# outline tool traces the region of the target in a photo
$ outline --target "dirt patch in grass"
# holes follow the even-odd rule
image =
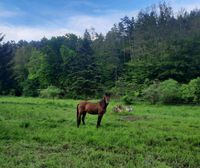
[[[65,144],[61,147],[65,150],[69,149],[69,145],[67,144]]]
[[[127,116],[122,116],[118,119],[121,121],[132,121],[143,120],[147,120],[150,118],[146,116],[142,116],[130,115],[125,115]]]

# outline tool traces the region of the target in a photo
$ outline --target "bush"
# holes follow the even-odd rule
[[[44,89],[43,88],[40,92],[40,96],[42,97],[49,98],[53,98],[53,100],[56,96],[57,98],[61,92],[61,89],[58,88],[54,86],[49,86],[48,88]]]
[[[181,96],[181,91],[180,87],[181,87],[179,83],[176,81],[172,79],[168,79],[170,80],[163,81],[160,85],[160,92],[161,92],[160,96],[160,100],[162,103],[169,104],[180,103],[182,99]]]
[[[123,100],[124,104],[129,105],[133,104],[135,99],[134,96],[126,95],[122,97],[122,102]]]
[[[200,77],[199,77],[195,79],[194,79],[189,82],[189,87],[191,88],[192,92],[194,95],[194,97],[193,102],[198,103],[200,103]]]
[[[147,88],[143,90],[143,94],[145,99],[147,100],[152,104],[153,104],[157,103],[160,99],[160,86],[159,82],[155,82]]]
[[[184,102],[187,103],[192,103],[194,99],[194,94],[192,92],[192,88],[193,87],[189,86],[189,84],[183,84],[181,87],[181,96]]]
[[[160,83],[156,82],[155,82],[147,88],[143,90],[143,94],[146,99],[152,104],[159,102],[167,104],[174,104],[182,102],[189,103],[200,103],[200,77],[199,77],[196,79],[191,80],[188,84],[183,84],[181,85],[176,81],[172,79],[167,80]]]
[[[187,103],[200,103],[200,77],[199,77],[196,79],[191,80],[188,84],[183,84],[181,88],[182,99]]]
[[[39,84],[37,80],[27,80],[22,84],[23,86],[23,96],[37,97],[38,95],[38,90]]]

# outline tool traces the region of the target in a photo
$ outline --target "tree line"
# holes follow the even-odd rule
[[[189,12],[182,9],[175,15],[172,8],[165,3],[160,3],[139,12],[137,16],[130,18],[126,16],[121,19],[119,23],[115,24],[107,34],[96,33],[93,29],[85,31],[83,37],[79,37],[74,34],[67,34],[63,36],[53,37],[49,39],[44,38],[39,41],[35,41],[27,42],[22,40],[17,43],[12,41],[8,42],[3,42],[4,35],[0,34],[0,95],[33,96],[38,96],[46,89],[50,87],[59,89],[59,96],[71,98],[87,98],[98,97],[107,90],[111,90],[115,96],[133,95],[137,97],[142,96],[143,91],[156,81],[164,81],[170,79],[175,80],[181,84],[187,84],[192,80],[200,76],[200,10],[196,9]]]

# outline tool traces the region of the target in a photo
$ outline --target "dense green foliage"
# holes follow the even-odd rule
[[[112,112],[112,109],[118,102],[111,102],[102,121],[102,125],[97,131],[96,126],[97,116],[89,115],[86,116],[86,125],[76,129],[75,109],[78,102],[74,100],[56,100],[36,98],[24,98],[0,97],[0,168],[20,168],[31,167],[42,168],[46,167],[63,168],[71,168],[84,167],[91,168],[104,167],[109,168],[113,167],[134,168],[148,168],[159,167],[166,168],[175,167],[182,168],[186,167],[195,168],[200,167],[200,135],[199,131],[200,125],[200,106],[178,106],[152,105],[139,104],[134,106],[134,112],[130,113],[125,112],[119,113]]]
[[[152,104],[154,104],[160,101],[160,94],[161,96],[160,88],[160,84],[157,82],[155,82],[148,87],[143,90],[144,97]]]
[[[172,79],[166,80],[160,83],[161,82],[155,82],[148,87],[143,90],[144,97],[152,104],[154,104],[160,102],[164,103],[165,104],[187,103],[200,103],[200,79],[199,77],[196,79],[191,80],[188,84],[180,84],[176,81]]]
[[[200,101],[200,77],[196,78],[198,79],[194,79],[190,81],[188,85],[184,84],[183,84],[181,89],[182,93],[182,98],[183,98],[185,102],[194,102],[199,103]]]
[[[13,93],[14,94],[16,88],[15,87],[15,82],[13,78],[13,71],[11,67],[12,66],[11,61],[14,55],[15,44],[14,44],[10,42],[5,43],[1,44],[2,41],[4,37],[1,33],[0,35],[0,95],[4,95],[9,94],[9,92]]]
[[[49,40],[45,38],[39,41],[34,41],[30,42],[20,41],[17,43],[12,42],[2,43],[3,36],[1,34],[0,45],[0,94],[6,94],[30,96],[38,96],[41,89],[45,89],[52,85],[62,90],[62,97],[75,98],[81,98],[96,97],[102,94],[106,90],[112,90],[115,96],[119,97],[123,96],[127,97],[141,97],[144,89],[151,92],[154,88],[147,89],[149,85],[155,80],[164,81],[170,79],[175,80],[181,84],[186,83],[200,76],[200,10],[195,10],[188,12],[183,10],[174,16],[172,8],[164,3],[158,5],[139,12],[137,17],[130,18],[126,17],[122,18],[120,22],[114,25],[111,29],[105,36],[97,33],[93,30],[86,30],[82,38],[72,34],[67,34],[63,36],[53,37]],[[188,102],[199,102],[199,97],[195,97],[187,94],[188,90],[186,86],[182,86],[182,90],[186,93],[182,97]],[[163,86],[162,93],[166,95],[169,90],[167,88],[171,87],[170,83],[162,83],[170,86]],[[150,97],[155,97],[151,101],[153,104],[156,100],[156,94],[160,94],[155,90]],[[170,101],[167,97],[163,97],[162,101],[166,103]],[[178,95],[174,95],[176,100]]]
[[[180,87],[177,81],[170,79],[165,81],[164,81],[160,84],[161,100],[164,103],[170,103],[175,102],[173,103],[180,102],[180,100],[179,100],[181,96]]]
[[[122,101],[123,101],[125,105],[130,105],[134,103],[134,99],[133,96],[127,95],[126,95],[122,97]]]
[[[58,88],[54,86],[49,86],[48,88],[40,90],[40,96],[44,98],[52,98],[55,99],[53,98],[58,97],[61,92],[62,91]]]

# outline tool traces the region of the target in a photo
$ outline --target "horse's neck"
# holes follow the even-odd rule
[[[106,103],[104,99],[102,99],[99,103],[101,107],[105,110],[106,110],[108,104]]]

